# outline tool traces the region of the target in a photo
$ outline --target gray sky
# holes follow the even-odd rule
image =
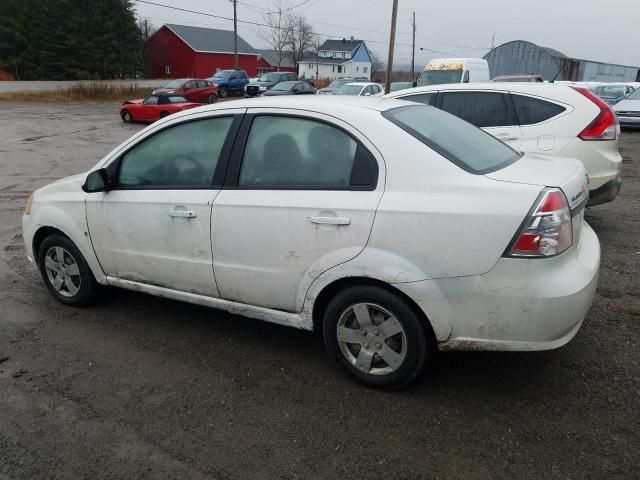
[[[487,52],[494,34],[496,46],[511,40],[521,39],[558,50],[569,56],[610,63],[640,66],[640,0],[539,0],[533,1],[495,0],[399,0],[395,58],[394,66],[409,65],[411,56],[411,13],[415,10],[417,27],[416,50],[416,70],[420,69],[431,58],[450,56],[481,57]],[[290,7],[303,4],[291,12],[305,17],[323,41],[325,34],[343,37],[353,36],[367,41],[367,45],[385,61],[387,57],[392,0],[282,0]],[[134,0],[134,5],[139,15],[148,18],[157,26],[167,22],[232,30],[233,22],[140,3]],[[233,13],[232,3],[227,0],[150,0],[156,3],[231,17]],[[238,0],[238,19],[262,23],[264,9],[274,9],[271,0]],[[255,48],[268,48],[262,35],[263,29],[258,26],[239,23],[239,34]],[[419,46],[436,52],[420,51]]]

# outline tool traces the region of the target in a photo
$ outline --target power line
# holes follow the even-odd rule
[[[233,21],[233,18],[209,13],[172,6],[146,0],[133,0],[137,2],[179,11],[215,18]],[[319,32],[313,32],[314,35],[340,39],[345,38],[342,36]],[[254,22],[245,20],[236,20],[239,23],[264,27],[263,23]],[[370,43],[386,44],[388,42],[366,39],[362,39]],[[406,44],[396,43],[396,45],[411,46],[411,44]],[[285,29],[287,27],[271,27],[281,30]],[[351,27],[343,27],[347,29]]]

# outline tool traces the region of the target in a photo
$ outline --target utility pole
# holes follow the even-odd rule
[[[493,50],[495,46],[495,31],[492,36],[491,45],[491,50]]]
[[[318,62],[319,58],[320,38],[321,37],[317,36],[317,40],[316,59],[316,81],[320,80],[319,79],[319,64]]]
[[[416,30],[415,15],[415,11],[413,12],[412,27],[412,49],[411,72],[411,76],[412,82],[415,81],[415,46]]]
[[[237,70],[239,69],[238,50],[238,44],[237,21],[237,0],[232,0],[234,9],[234,17],[233,15],[234,21],[234,69]]]
[[[395,40],[396,26],[398,4],[398,0],[393,0],[390,37],[388,58],[386,75],[385,88],[385,93],[389,94],[393,67],[393,61]]]

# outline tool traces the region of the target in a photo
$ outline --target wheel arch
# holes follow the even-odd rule
[[[52,234],[59,234],[69,239],[78,249],[83,256],[98,283],[106,284],[106,277],[99,263],[87,234],[87,241],[79,240],[72,234],[63,227],[59,225],[39,225],[33,235],[31,244],[32,248],[34,262],[38,265],[39,254],[39,250],[44,240]]]
[[[423,310],[413,299],[399,289],[384,281],[370,277],[364,277],[355,276],[351,277],[345,277],[335,280],[324,286],[315,299],[312,312],[313,332],[322,334],[322,322],[324,313],[330,301],[339,291],[355,286],[375,286],[388,291],[402,298],[421,320],[425,328],[429,328],[434,338],[435,338],[434,328],[431,321]]]

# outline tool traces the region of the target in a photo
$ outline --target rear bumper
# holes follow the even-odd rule
[[[600,257],[600,245],[595,233],[585,222],[579,243],[569,251],[557,257],[546,259],[518,259],[502,258],[491,271],[483,275],[417,282],[394,285],[416,301],[434,326],[440,350],[500,350],[523,351],[547,350],[560,347],[570,341],[578,331],[591,304],[597,285]],[[450,325],[450,331],[447,336],[445,325]]]
[[[616,178],[609,181],[600,187],[594,190],[590,190],[589,195],[589,201],[587,206],[593,206],[609,202],[615,199],[619,192],[622,184],[622,179],[620,175]]]

